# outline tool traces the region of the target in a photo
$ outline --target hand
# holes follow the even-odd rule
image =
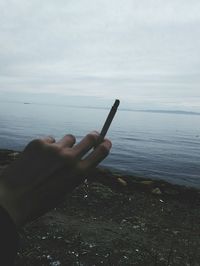
[[[111,147],[111,143],[109,140],[105,140],[93,150],[92,150],[97,142],[99,135],[97,132],[93,132],[84,137],[81,142],[75,145],[76,140],[74,136],[70,135],[67,135],[57,142],[51,136],[43,139],[37,139],[32,141],[28,144],[18,160],[17,160],[7,168],[2,174],[0,178],[0,205],[6,209],[17,226],[21,226],[45,213],[45,212],[54,207],[62,199],[66,192],[70,192],[83,181],[87,176],[87,172],[92,168],[97,166],[108,154]],[[89,155],[87,153],[91,151]]]

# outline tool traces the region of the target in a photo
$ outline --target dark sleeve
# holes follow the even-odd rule
[[[0,265],[10,266],[14,265],[14,261],[17,253],[18,244],[18,240],[19,240],[17,231],[16,227],[14,223],[7,212],[0,206]]]

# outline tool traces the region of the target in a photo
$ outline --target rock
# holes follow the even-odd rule
[[[8,156],[12,158],[16,158],[19,154],[19,152],[11,152],[13,153],[9,153]]]
[[[98,183],[93,183],[91,187],[91,195],[96,196],[94,197],[100,200],[106,200],[106,201],[114,197],[116,194],[113,190],[108,187]]]
[[[54,262],[50,262],[50,266],[60,266],[61,265],[60,261],[52,261]]]
[[[46,259],[47,257],[47,260],[52,260],[52,259],[51,255],[47,255]]]
[[[139,229],[141,227],[139,225],[135,225],[134,224],[133,229]]]
[[[153,183],[153,181],[149,180],[148,180],[141,181],[141,184],[146,185],[152,185]]]
[[[161,191],[158,187],[152,190],[152,192],[153,194],[157,195],[161,195],[163,193]]]
[[[118,183],[123,186],[127,186],[127,182],[121,178],[117,178]]]

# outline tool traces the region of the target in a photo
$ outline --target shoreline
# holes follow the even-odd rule
[[[24,227],[20,232],[21,243],[16,262],[16,266],[55,265],[74,265],[91,266],[98,265],[129,266],[133,265],[142,266],[151,265],[164,266],[168,265],[177,266],[199,265],[200,257],[200,193],[198,189],[171,184],[161,180],[154,180],[113,172],[109,169],[97,168],[87,176],[87,181],[65,197],[61,205]],[[19,156],[19,153],[9,150],[0,150],[0,172]]]
[[[200,188],[196,187],[183,185],[169,182],[165,180],[161,179],[154,179],[142,176],[136,175],[130,173],[125,171],[121,171],[113,168],[104,167],[100,166],[95,169],[90,173],[89,178],[94,181],[97,181],[106,185],[112,185],[120,188],[120,187],[127,191],[133,189],[143,190],[146,192],[151,192],[158,187],[161,193],[168,195],[179,195],[189,193],[189,194],[193,193],[197,194],[200,193]],[[6,149],[0,149],[0,172],[3,167],[15,160],[20,155],[21,151],[17,151]],[[157,195],[160,192],[157,190]],[[156,194],[156,190],[155,192],[154,194]]]

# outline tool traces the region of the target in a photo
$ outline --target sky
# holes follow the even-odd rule
[[[94,103],[100,99],[111,99],[120,98],[125,104],[145,109],[164,109],[200,111],[200,0],[194,0],[68,0],[60,0],[56,1],[50,0],[0,0],[0,96],[7,94],[7,98],[24,95],[33,95],[37,98],[45,97],[51,99],[56,95],[60,97],[76,96],[81,97],[93,97]]]

